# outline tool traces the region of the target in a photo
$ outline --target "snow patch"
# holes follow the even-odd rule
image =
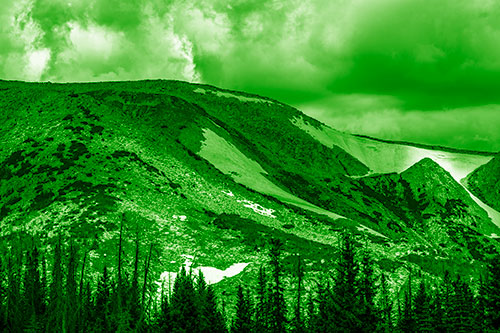
[[[201,88],[196,89],[192,92],[204,94],[210,93],[215,95],[219,97],[231,98],[235,98],[243,102],[248,102],[265,103],[274,104],[274,102],[262,98],[248,97],[231,93],[226,92],[209,90]]]
[[[233,264],[224,270],[219,269],[214,267],[206,266],[201,266],[193,268],[192,267],[194,256],[183,255],[185,261],[183,265],[182,265],[187,272],[191,272],[195,276],[199,276],[200,272],[204,275],[205,281],[209,284],[215,284],[221,282],[223,279],[233,277],[241,273],[250,263],[237,263]],[[155,282],[159,288],[166,287],[172,288],[175,280],[178,274],[177,272],[173,272],[165,271],[160,276],[160,280]]]
[[[318,128],[306,123],[300,118],[296,118],[292,120],[293,124],[306,132],[327,147],[338,146],[370,168],[373,173],[390,173],[394,172],[399,173],[407,169],[419,161],[425,158],[430,158],[440,165],[444,169],[450,173],[455,180],[459,181],[475,169],[491,160],[493,156],[486,156],[419,148],[402,144],[390,143],[382,142],[367,138],[359,137],[346,133],[335,130],[325,125]]]
[[[277,217],[272,214],[276,211],[274,210],[265,208],[259,204],[253,202],[248,200],[237,200],[237,202],[245,204],[243,206],[251,209],[255,212],[261,215],[271,217],[271,218],[275,218]]]
[[[233,195],[232,191],[226,191],[222,190],[222,194],[223,193],[231,197],[234,197],[234,193]]]
[[[172,218],[177,219],[178,219],[183,222],[184,221],[186,221],[187,217],[188,216],[182,215],[173,215]]]
[[[306,201],[295,196],[279,187],[266,177],[267,173],[260,164],[246,156],[233,145],[209,129],[204,129],[203,132],[205,139],[200,150],[199,155],[210,162],[218,169],[225,174],[231,176],[235,181],[248,187],[256,191],[276,198],[286,203],[324,215],[326,215],[334,219],[344,218],[344,217],[316,206]]]

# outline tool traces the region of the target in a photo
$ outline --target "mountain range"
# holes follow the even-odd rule
[[[279,101],[251,94],[184,82],[155,80],[147,81],[60,84],[0,81],[0,235],[5,245],[13,239],[40,238],[42,247],[51,248],[61,234],[88,248],[95,273],[108,261],[114,261],[116,244],[122,223],[125,230],[125,248],[132,254],[136,235],[140,236],[141,253],[146,253],[153,243],[156,266],[154,273],[158,280],[177,270],[185,262],[211,273],[225,272],[226,279],[212,278],[221,284],[231,284],[232,279],[243,280],[254,276],[267,257],[263,250],[269,238],[278,238],[284,242],[285,266],[291,271],[293,256],[300,253],[311,275],[332,269],[332,259],[338,255],[338,243],[342,233],[351,232],[375,261],[378,269],[387,273],[393,286],[403,285],[408,275],[408,268],[418,269],[431,276],[449,270],[467,275],[478,275],[484,268],[484,263],[500,252],[500,155],[490,152],[478,152],[401,142],[392,142],[340,132]],[[241,267],[237,272],[228,273],[229,267]]]

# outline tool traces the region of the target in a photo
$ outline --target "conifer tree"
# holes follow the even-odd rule
[[[6,316],[6,309],[5,305],[6,301],[6,292],[7,292],[5,287],[6,279],[4,260],[1,256],[0,258],[0,331],[4,331],[7,329]]]
[[[231,333],[248,333],[252,332],[254,328],[252,316],[252,308],[249,297],[248,293],[244,291],[240,284],[238,287],[236,307],[235,316],[232,323],[231,329]]]
[[[39,263],[39,253],[37,248],[34,244],[31,249],[27,252],[26,259],[26,269],[24,281],[24,294],[25,308],[24,317],[30,322],[29,324],[30,328],[36,330],[41,328],[41,318],[45,312],[45,305],[44,292],[41,281]]]
[[[52,279],[50,287],[50,292],[48,314],[49,314],[47,328],[48,330],[63,331],[66,311],[65,309],[64,294],[63,270],[62,261],[62,250],[61,237],[59,237],[54,250],[54,260],[52,272]]]
[[[317,301],[318,307],[317,312],[312,320],[312,332],[332,332],[339,331],[340,327],[338,322],[336,316],[339,312],[339,305],[337,304],[329,284],[328,282],[324,284],[318,284]]]
[[[217,298],[213,289],[212,286],[208,285],[206,291],[206,296],[204,310],[204,315],[208,324],[208,329],[206,332],[218,332],[222,333],[227,332],[226,324],[225,324],[223,316],[217,307]]]
[[[451,315],[451,330],[454,332],[461,333],[470,332],[475,330],[478,328],[474,324],[474,319],[473,315],[474,311],[474,297],[469,287],[459,275],[453,284],[454,290],[452,306],[450,310],[452,314]]]
[[[477,296],[475,299],[475,312],[474,321],[476,325],[478,331],[485,331],[486,327],[486,318],[485,314],[486,310],[486,304],[488,295],[487,294],[486,285],[482,276],[480,276]]]
[[[69,332],[75,332],[78,324],[78,318],[79,300],[77,290],[76,276],[77,266],[77,251],[74,242],[71,242],[69,252],[69,256],[67,265],[66,286],[66,290],[65,297],[66,295],[65,309],[66,313],[65,317],[66,331]]]
[[[426,284],[422,281],[420,284],[419,289],[415,297],[414,305],[414,309],[415,327],[418,332],[432,332],[434,328],[430,308],[430,298],[426,289]]]
[[[392,305],[390,292],[388,283],[386,275],[382,273],[381,278],[381,284],[380,282],[381,290],[381,311],[382,319],[379,326],[380,327],[379,331],[386,332],[390,332],[392,329]]]
[[[443,301],[444,297],[442,292],[438,285],[434,293],[430,294],[431,301],[430,306],[430,310],[432,319],[432,323],[434,330],[438,332],[442,332],[446,331],[446,326],[444,321],[445,315],[445,310],[443,306]]]
[[[96,325],[97,328],[108,332],[111,328],[110,307],[110,296],[111,298],[110,287],[111,283],[108,275],[108,271],[106,266],[104,266],[103,271],[98,283],[95,298],[95,302],[94,306],[95,312],[94,316]]]
[[[174,282],[174,286],[169,308],[168,318],[171,323],[173,331],[186,332],[198,332],[198,325],[200,318],[199,310],[197,307],[197,293],[194,287],[191,274],[187,274],[185,269],[182,267]]]
[[[6,309],[6,321],[7,331],[12,332],[21,332],[23,326],[21,294],[21,284],[20,271],[21,265],[17,255],[16,254],[14,249],[12,249],[12,254],[8,257],[7,274]],[[19,253],[19,250],[15,251]]]
[[[340,253],[336,278],[333,292],[335,303],[337,304],[336,308],[335,318],[339,330],[350,331],[358,331],[362,330],[362,324],[358,318],[358,312],[360,308],[360,298],[358,292],[358,285],[359,265],[355,257],[356,251],[353,237],[350,233],[344,232],[342,236],[341,243]]]
[[[269,327],[269,320],[270,316],[269,303],[268,282],[264,266],[260,266],[259,271],[257,285],[257,290],[256,315],[255,319],[256,325],[256,331],[260,332],[264,332],[268,331]]]
[[[302,283],[304,272],[302,266],[302,262],[299,254],[296,257],[297,261],[296,262],[296,271],[295,269],[297,279],[296,302],[295,306],[294,317],[292,323],[293,332],[301,333],[305,331],[304,321],[302,314],[302,304],[303,282]]]
[[[272,239],[269,255],[270,255],[270,265],[272,269],[272,284],[270,298],[270,332],[276,333],[286,332],[286,306],[284,296],[284,290],[281,279],[283,272],[281,260],[281,252],[283,244],[277,239]]]
[[[362,260],[361,271],[359,285],[360,308],[358,311],[360,319],[362,323],[360,330],[366,332],[374,332],[379,324],[380,320],[378,316],[375,301],[375,297],[377,293],[376,286],[375,287],[376,280],[371,259],[365,254]]]
[[[500,258],[497,257],[490,260],[488,264],[487,271],[484,283],[485,283],[485,295],[487,295],[485,301],[485,312],[486,322],[488,327],[493,330],[500,331],[500,262]]]

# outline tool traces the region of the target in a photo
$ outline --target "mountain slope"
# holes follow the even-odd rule
[[[128,236],[140,230],[142,254],[154,243],[159,264],[155,273],[158,278],[163,271],[174,272],[187,255],[195,257],[193,266],[212,267],[222,272],[233,264],[251,263],[235,279],[252,275],[266,258],[261,250],[271,236],[284,240],[286,255],[301,254],[312,273],[331,269],[330,259],[336,256],[339,236],[343,230],[353,231],[378,261],[380,268],[392,274],[395,284],[403,278],[401,271],[404,264],[415,265],[433,274],[435,267],[430,263],[438,261],[448,269],[474,274],[481,268],[481,262],[499,250],[498,243],[485,236],[500,232],[486,213],[457,182],[457,178],[489,160],[489,156],[426,150],[438,163],[405,154],[419,148],[393,144],[389,147],[364,138],[353,139],[347,134],[338,134],[332,142],[334,131],[294,109],[279,102],[258,96],[176,81],[141,81],[85,84],[32,84],[16,82],[0,82],[0,181],[0,233],[5,243],[16,236],[27,241],[34,236],[44,239],[43,246],[51,248],[59,235],[67,235],[89,248],[97,270],[108,260],[113,260],[120,226],[123,222]],[[132,241],[127,241],[125,246],[132,252]],[[447,163],[454,167],[451,171],[445,168]]]
[[[469,175],[465,181],[466,185],[470,190],[474,194],[490,206],[500,212],[500,156],[496,155],[492,160],[476,169]]]

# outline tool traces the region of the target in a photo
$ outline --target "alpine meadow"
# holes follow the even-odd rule
[[[500,332],[500,84],[499,3],[478,1],[382,0],[167,1],[157,0],[0,0],[0,332],[298,332]]]

